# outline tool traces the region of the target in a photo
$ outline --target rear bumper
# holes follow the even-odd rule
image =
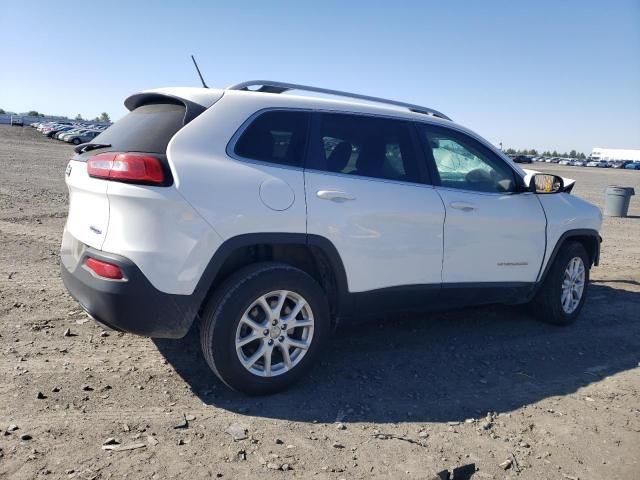
[[[134,263],[124,257],[99,251],[77,242],[74,249],[66,248],[64,241],[61,253],[61,272],[63,281],[70,294],[77,300],[84,310],[98,322],[112,329],[144,336],[160,338],[181,338],[188,332],[197,314],[199,304],[194,296],[169,294],[157,290]],[[90,257],[118,265],[124,273],[125,280],[109,280],[98,277],[85,266],[86,257]]]

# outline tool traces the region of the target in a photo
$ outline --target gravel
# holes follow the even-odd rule
[[[181,340],[154,340],[112,332],[102,336],[103,329],[89,321],[66,292],[59,277],[58,250],[67,210],[64,170],[73,148],[60,142],[41,138],[33,129],[0,125],[0,416],[0,478],[32,480],[50,471],[48,478],[233,478],[420,479],[473,464],[476,471],[472,478],[637,478],[640,444],[640,198],[633,196],[629,218],[605,218],[601,263],[593,272],[586,308],[575,326],[559,328],[537,322],[523,308],[494,306],[406,317],[393,316],[370,323],[339,328],[320,362],[305,379],[286,393],[256,399],[232,392],[215,378],[200,355],[196,330]],[[531,167],[578,179],[574,194],[602,206],[607,184],[633,186],[640,193],[640,172],[535,164]],[[103,442],[110,437],[121,440],[114,450],[102,451]],[[36,392],[52,392],[38,400]],[[511,461],[506,472],[499,464]],[[188,428],[173,428],[186,421]]]

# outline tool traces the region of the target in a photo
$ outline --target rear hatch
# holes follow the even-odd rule
[[[122,165],[122,161],[116,160],[125,158],[121,154],[133,156],[136,161],[144,154],[158,164],[150,166],[161,169],[162,182],[154,183],[150,177],[130,178],[119,176],[116,181],[166,187],[173,183],[166,155],[167,146],[172,137],[189,121],[206,109],[203,106],[168,96],[155,93],[147,95],[139,94],[127,100],[126,105],[132,111],[88,143],[79,145],[66,170],[66,181],[69,191],[69,210],[66,229],[76,240],[97,249],[102,249],[109,228],[110,210],[108,195],[109,183],[116,178],[109,178],[111,169],[116,170],[115,164]],[[97,155],[111,163],[107,169],[95,169]]]

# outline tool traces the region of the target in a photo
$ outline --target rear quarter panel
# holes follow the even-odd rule
[[[177,190],[212,227],[225,240],[235,236],[250,233],[268,233],[273,232],[306,233],[306,211],[303,168],[283,167],[263,162],[233,159],[227,155],[226,148],[231,138],[241,125],[255,112],[274,104],[262,94],[238,96],[226,93],[221,99],[176,134],[169,144],[167,154]],[[263,184],[270,185],[280,185],[291,197],[291,205],[281,211],[270,208],[261,200],[260,191]]]

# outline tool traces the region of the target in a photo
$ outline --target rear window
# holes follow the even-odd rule
[[[142,105],[129,113],[91,141],[95,143],[111,144],[111,149],[118,151],[133,151],[165,154],[167,146],[172,137],[182,128],[186,110],[185,105],[174,103],[158,103]]]
[[[245,158],[292,166],[302,166],[307,133],[308,114],[300,111],[272,111],[261,114],[248,126],[239,139],[234,150],[235,154]]]

